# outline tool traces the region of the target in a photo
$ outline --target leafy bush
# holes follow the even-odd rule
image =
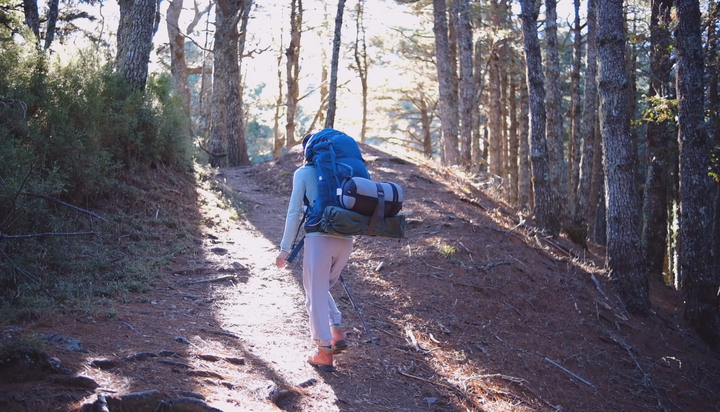
[[[133,185],[144,181],[130,179],[167,168],[189,169],[189,130],[182,107],[170,92],[168,76],[151,77],[146,93],[130,92],[123,80],[94,51],[83,51],[72,61],[63,65],[30,47],[7,42],[0,51],[0,201],[0,312],[11,305],[32,313],[29,308],[68,306],[85,295],[119,293],[123,288],[141,290],[156,263],[143,259],[132,259],[118,263],[116,255],[140,253],[147,248],[147,234],[139,234],[122,253],[117,250],[117,240],[132,224],[138,224],[137,216],[124,216],[123,209],[138,205],[118,203],[118,196],[134,191]],[[112,223],[92,211],[103,207],[121,216]],[[171,231],[176,230],[181,223],[171,221],[160,224]],[[139,233],[150,228],[144,226],[132,230]]]

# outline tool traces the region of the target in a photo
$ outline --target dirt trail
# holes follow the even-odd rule
[[[333,291],[343,316],[351,348],[336,358],[336,373],[321,373],[304,362],[311,349],[300,276],[301,256],[289,269],[279,270],[273,265],[282,233],[293,170],[300,164],[298,151],[257,166],[221,170],[216,181],[243,212],[236,220],[215,193],[192,186],[171,206],[197,223],[194,250],[173,259],[172,267],[163,269],[150,291],[126,296],[93,317],[65,314],[15,325],[3,325],[0,341],[21,335],[44,336],[59,334],[78,342],[79,350],[45,341],[42,348],[70,371],[65,375],[53,369],[47,357],[33,364],[47,367],[19,383],[6,379],[17,371],[0,370],[0,411],[76,411],[102,397],[115,398],[155,390],[166,406],[174,399],[202,399],[202,407],[191,411],[327,411],[356,412],[411,411],[583,411],[715,411],[719,403],[720,356],[709,351],[682,320],[682,297],[675,291],[652,283],[653,315],[641,319],[625,313],[603,271],[600,248],[582,249],[564,239],[548,237],[530,225],[530,219],[485,195],[490,183],[365,146],[363,150],[373,178],[402,184],[406,197],[403,209],[409,220],[407,240],[357,237],[353,255],[343,275],[376,341],[371,343],[340,284]],[[155,404],[132,412],[155,411]]]

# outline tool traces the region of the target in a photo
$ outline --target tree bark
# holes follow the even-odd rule
[[[302,0],[292,0],[291,4],[290,25],[290,43],[286,50],[287,104],[286,115],[285,142],[288,149],[294,146],[298,141],[295,136],[295,118],[299,95],[299,71],[300,45],[303,13]]]
[[[671,75],[672,63],[670,53],[672,42],[669,26],[671,22],[671,8],[674,0],[653,0],[651,5],[650,36],[650,86],[647,94],[651,99],[648,110],[654,114],[648,123],[646,135],[647,145],[647,165],[644,192],[642,241],[647,277],[663,282],[663,270],[665,261],[668,211],[668,173],[669,141],[673,137],[669,131],[671,119],[658,111],[661,104],[651,98],[671,99]]]
[[[120,9],[120,18],[117,33],[117,43],[116,70],[123,75],[131,90],[137,90],[144,91],[147,81],[149,60],[155,28],[156,10],[157,4],[156,0],[119,0],[118,4]]]
[[[599,140],[596,133],[598,100],[597,83],[597,0],[588,0],[587,7],[587,39],[586,43],[587,51],[587,60],[584,92],[585,98],[582,116],[582,136],[579,148],[579,163],[577,184],[574,188],[576,193],[574,207],[572,224],[568,230],[571,239],[577,243],[586,246],[591,227],[594,222],[595,212],[598,206],[599,181],[599,167],[594,167],[596,155],[600,153]]]
[[[214,167],[224,167],[250,164],[244,135],[244,118],[241,94],[239,52],[240,34],[238,30],[238,25],[243,16],[244,8],[250,6],[251,2],[243,0],[218,0],[216,10],[216,28],[213,52],[214,56],[214,65],[212,103],[211,115],[210,158],[210,164]]]
[[[335,28],[333,40],[333,45],[331,61],[330,81],[329,90],[327,117],[325,123],[325,128],[333,128],[335,119],[338,73],[339,56],[341,39],[341,33],[345,1],[346,0],[338,0],[337,13],[335,19]]]
[[[453,89],[453,77],[455,73],[451,64],[450,44],[448,38],[447,10],[445,0],[433,0],[433,12],[434,20],[433,29],[435,40],[439,91],[442,134],[441,143],[441,160],[444,165],[457,165],[459,160],[458,141],[458,115],[456,94]]]
[[[518,154],[519,150],[518,134],[517,97],[517,76],[511,76],[508,95],[509,107],[509,118],[508,157],[511,163],[508,172],[509,189],[508,194],[509,200],[513,205],[517,204],[518,196],[518,184],[519,158]]]
[[[488,171],[495,176],[502,176],[503,172],[502,162],[503,158],[502,151],[502,109],[499,103],[501,98],[500,59],[500,51],[494,44],[490,52],[488,66],[488,94],[490,103],[488,109],[488,129],[489,133],[487,145],[487,153]]]
[[[501,94],[500,63],[501,65],[501,46],[494,40],[500,37],[499,31],[501,30],[501,8],[496,0],[491,0],[491,21],[493,33],[493,39],[490,45],[488,65],[488,100],[487,105],[488,129],[487,154],[488,172],[496,176],[502,176],[503,172],[502,137],[502,109],[500,104]]]
[[[487,143],[482,137],[481,126],[485,121],[484,117],[480,111],[480,107],[484,89],[484,80],[486,72],[482,69],[485,67],[485,52],[482,47],[482,41],[479,37],[475,42],[474,47],[474,75],[474,89],[475,93],[473,107],[473,112],[472,163],[477,169],[483,169],[484,162],[485,158],[484,153]],[[480,13],[477,13],[478,17],[476,18],[475,23],[479,28],[481,24]]]
[[[580,0],[573,0],[574,10],[574,22],[572,30],[573,34],[573,65],[571,77],[571,96],[570,131],[568,165],[568,185],[567,198],[573,212],[576,201],[576,190],[578,181],[582,138],[581,131],[582,124],[581,119],[582,113],[580,89],[582,58],[582,27],[580,17]]]
[[[366,34],[364,24],[364,1],[358,1],[356,11],[356,39],[354,47],[354,57],[359,77],[361,82],[362,94],[362,115],[360,137],[360,141],[364,143],[366,140],[367,118],[368,92],[368,64],[366,38]]]
[[[600,106],[601,110],[601,129],[604,146],[605,195],[607,223],[607,266],[611,271],[610,275],[623,302],[630,313],[647,314],[650,308],[648,285],[641,262],[639,219],[639,201],[636,189],[635,168],[637,157],[633,149],[630,131],[630,117],[628,99],[628,81],[625,66],[625,38],[622,0],[604,0],[599,2],[598,21],[602,22],[598,29]]]
[[[36,40],[36,44],[39,48],[40,40],[40,21],[37,0],[23,0],[23,7],[25,19],[25,22],[31,30],[35,36]]]
[[[423,94],[420,101],[420,108],[419,106],[421,117],[423,152],[424,156],[429,159],[432,157],[433,150],[432,147],[432,135],[431,130],[432,118],[432,114],[434,111],[434,107],[429,107],[426,96]]]
[[[173,90],[175,94],[181,98],[184,109],[189,118],[190,112],[190,91],[187,79],[188,77],[188,71],[185,53],[185,38],[179,27],[180,16],[183,6],[183,0],[173,0],[169,3],[166,15],[166,22],[169,40],[170,54],[171,61],[170,64],[171,73],[173,80]]]
[[[537,29],[537,11],[533,0],[521,0],[521,16],[524,39],[524,48],[526,57],[527,79],[530,102],[530,158],[534,198],[534,212],[536,224],[554,234],[559,234],[559,222],[557,214],[553,210],[550,163],[545,132],[546,120],[544,78],[542,71],[542,61]]]
[[[564,142],[562,114],[562,97],[559,85],[560,81],[559,77],[560,66],[557,33],[557,0],[545,0],[546,16],[546,22],[545,35],[547,44],[545,54],[545,72],[547,123],[547,139],[550,167],[551,208],[559,215],[561,221],[564,221],[567,214],[567,208],[564,202],[560,202],[567,190],[567,169],[564,151]]]
[[[529,153],[529,101],[526,76],[522,76],[519,82],[520,104],[518,142],[518,208],[526,210],[532,210],[534,206],[532,200],[531,171]]]
[[[284,142],[280,133],[280,121],[283,98],[283,83],[281,66],[283,53],[282,52],[282,36],[281,34],[280,45],[277,60],[277,79],[278,93],[275,106],[274,122],[273,127],[274,138],[273,151],[273,157],[278,158],[282,154],[282,150],[284,146]]]
[[[459,53],[460,85],[459,89],[460,97],[459,101],[460,121],[460,158],[463,165],[467,166],[471,165],[472,151],[473,117],[473,110],[476,106],[473,71],[473,38],[472,29],[470,21],[470,4],[469,0],[455,0],[453,4],[458,8],[457,16],[458,16],[457,26]]]
[[[679,234],[680,244],[679,263],[685,307],[684,317],[713,349],[720,350],[720,314],[718,310],[718,278],[712,271],[712,257],[709,240],[710,216],[710,199],[707,195],[709,182],[707,172],[709,161],[709,146],[704,128],[703,101],[704,95],[703,72],[704,66],[701,33],[701,16],[698,0],[677,0],[677,77],[678,117],[679,129],[678,134],[680,166],[680,219]]]
[[[59,7],[59,0],[50,0],[47,18],[45,38],[44,47],[45,51],[49,49],[54,39],[56,28],[56,24],[58,19]]]
[[[720,21],[720,4],[716,1],[708,20],[707,43],[707,49],[706,60],[708,64],[709,81],[708,94],[709,134],[713,137],[712,144],[717,146],[720,140],[720,56],[718,52],[720,37],[720,28],[717,26]],[[714,254],[713,270],[716,274],[720,269],[720,250],[716,245],[720,245],[720,185],[716,182],[713,189],[714,193],[714,214],[711,244],[716,246],[713,250]],[[720,173],[720,164],[713,164],[715,173]]]

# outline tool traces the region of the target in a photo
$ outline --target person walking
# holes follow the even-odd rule
[[[333,371],[333,355],[341,352],[348,347],[345,334],[341,326],[342,316],[330,292],[331,287],[338,281],[342,270],[347,263],[352,252],[354,240],[352,236],[317,232],[307,233],[304,241],[303,270],[303,283],[306,299],[306,307],[309,318],[310,337],[317,347],[307,359],[308,363],[323,371]],[[317,198],[318,192],[316,170],[304,149],[313,134],[307,134],[302,141],[305,163],[294,172],[292,190],[288,206],[283,237],[280,246],[280,251],[276,259],[276,267],[281,268],[286,267],[288,258],[292,250],[292,243],[300,229],[306,206],[310,208]]]

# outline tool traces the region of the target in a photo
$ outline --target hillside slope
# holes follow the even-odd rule
[[[128,394],[156,390],[151,401],[169,406],[175,399],[203,399],[197,410],[378,411],[692,411],[717,410],[719,403],[720,356],[709,351],[682,320],[682,302],[679,294],[661,285],[652,285],[653,314],[645,319],[629,315],[622,308],[601,267],[603,261],[593,248],[586,251],[537,231],[516,212],[484,195],[480,187],[459,174],[363,145],[372,177],[401,184],[405,191],[404,211],[410,221],[407,240],[358,237],[353,255],[343,275],[352,296],[351,301],[341,285],[333,288],[349,332],[351,349],[336,358],[336,373],[319,373],[304,362],[310,350],[300,277],[301,259],[283,271],[274,267],[293,171],[299,165],[300,153],[294,150],[278,160],[250,167],[221,170],[216,181],[243,214],[236,220],[215,193],[199,190],[177,197],[177,210],[193,209],[197,225],[196,251],[173,258],[173,266],[161,274],[150,292],[128,297],[113,307],[113,317],[82,319],[67,315],[5,327],[4,333],[59,334],[82,343],[84,352],[48,343],[42,349],[71,372],[44,371],[21,382],[8,378],[8,369],[0,370],[0,410],[76,410],[99,399],[99,395],[129,404]],[[82,376],[85,388],[68,378]]]

